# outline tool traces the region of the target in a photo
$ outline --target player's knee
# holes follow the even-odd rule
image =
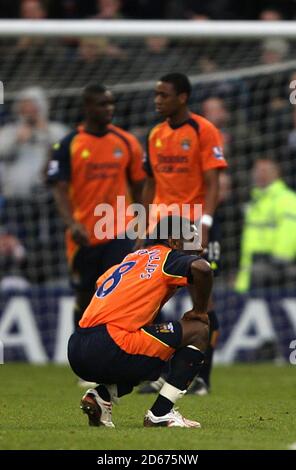
[[[204,259],[197,259],[199,260],[195,260],[191,265],[191,268],[194,270],[198,271],[201,274],[206,277],[210,277],[210,279],[213,275],[213,272],[211,267],[209,263]]]
[[[194,322],[194,329],[193,340],[192,344],[202,351],[204,351],[207,349],[209,342],[209,325],[203,321],[197,320],[195,321]]]

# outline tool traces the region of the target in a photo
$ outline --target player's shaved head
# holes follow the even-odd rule
[[[193,243],[195,244],[190,246],[188,249],[193,249],[193,245],[195,250],[200,250],[200,245],[197,227],[190,222],[190,220],[184,217],[175,215],[170,215],[161,218],[155,227],[152,233],[146,243],[147,245],[160,243],[162,244],[169,245],[171,248],[184,250],[184,242]]]
[[[85,118],[86,127],[89,131],[97,133],[98,132],[105,132],[107,125],[111,123],[114,113],[114,98],[110,90],[108,90],[105,86],[95,83],[91,83],[85,87],[82,95]]]
[[[177,95],[181,94],[182,93],[186,93],[189,99],[192,89],[191,84],[188,78],[185,74],[179,73],[171,73],[165,75],[161,77],[159,81],[168,83],[172,84],[175,90]]]
[[[104,86],[99,84],[93,83],[91,83],[84,88],[82,96],[83,98],[84,103],[87,103],[94,95],[103,94],[107,91],[107,88]]]
[[[169,238],[176,239],[180,239],[182,236],[182,232],[184,228],[190,231],[190,221],[184,217],[173,215],[169,215],[169,216],[161,218],[157,224],[155,228],[153,233],[155,237],[159,240],[163,239],[168,240]]]

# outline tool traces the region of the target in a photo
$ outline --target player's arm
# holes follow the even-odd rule
[[[143,155],[143,149],[140,143],[137,138],[130,133],[128,137],[131,151],[131,156],[127,170],[127,174],[131,195],[133,202],[138,203],[142,203],[142,193],[144,182],[146,176],[144,171],[142,167]]]
[[[143,190],[142,198],[144,207],[146,212],[146,223],[145,232],[147,232],[149,225],[149,205],[152,204],[155,196],[155,180],[153,171],[152,166],[150,160],[150,153],[151,137],[153,133],[153,129],[147,136],[146,146],[146,150],[144,158],[143,168],[147,176]]]
[[[213,273],[209,263],[205,260],[195,255],[189,255],[172,250],[169,254],[162,268],[163,274],[168,285],[176,287],[181,287],[185,286],[190,287],[192,291],[193,309],[192,311],[188,312],[188,320],[192,315],[195,318],[200,315],[205,315],[207,320],[207,316],[208,304],[212,288],[213,280]]]
[[[202,244],[205,248],[208,244],[208,238],[209,230],[211,226],[213,217],[217,206],[218,201],[219,185],[219,169],[216,168],[206,171],[203,173],[205,185],[205,200],[203,209],[202,228]]]
[[[76,134],[75,131],[64,138],[61,142],[54,145],[52,149],[51,157],[48,165],[47,174],[47,180],[52,186],[53,195],[57,205],[58,210],[66,226],[70,230],[73,240],[80,245],[84,245],[88,243],[88,236],[86,230],[82,225],[75,221],[69,193],[69,189],[71,177],[70,152],[70,147],[72,140]]]
[[[213,222],[213,218],[218,201],[219,181],[219,171],[223,168],[228,167],[223,155],[223,142],[221,134],[215,126],[207,120],[203,120],[201,124],[200,133],[200,138],[201,160],[204,181],[205,191],[205,200],[203,208],[202,229],[202,243],[203,247],[207,247],[209,230]]]
[[[204,208],[203,212],[213,217],[217,206],[219,189],[219,169],[212,169],[204,172],[204,179],[206,188],[205,193],[205,197]]]
[[[148,175],[143,185],[141,198],[143,206],[145,210],[145,218],[143,222],[143,226],[139,226],[139,237],[136,242],[134,249],[137,250],[143,248],[144,242],[149,225],[149,204],[151,204],[154,198],[155,188],[155,182],[153,177],[149,176]]]
[[[73,241],[79,245],[87,245],[89,240],[87,232],[83,225],[82,225],[74,220],[73,213],[71,202],[69,196],[69,183],[65,181],[56,181],[53,186],[53,192],[54,198],[60,214],[66,226],[70,230]]]
[[[142,199],[143,201],[143,205],[145,209],[146,213],[146,231],[147,231],[149,224],[149,205],[153,202],[155,194],[155,180],[153,175],[151,176],[147,176],[143,189]]]
[[[138,181],[130,182],[130,187],[131,195],[133,202],[137,203],[141,203],[142,201],[142,194],[144,185],[144,181],[142,180],[140,181]]]
[[[213,281],[213,273],[211,268],[208,262],[203,259],[198,259],[193,261],[190,268],[192,277],[191,280],[192,285],[192,289],[193,309],[185,314],[183,318],[186,320],[198,319],[203,322],[208,323],[208,314],[207,316],[208,305],[212,289]]]
[[[139,237],[135,245],[135,248],[138,249],[143,246],[143,239],[145,238],[149,225],[149,206],[153,201],[155,193],[155,181],[153,171],[150,163],[149,150],[149,140],[150,132],[147,137],[146,151],[144,155],[143,164],[143,169],[146,176],[142,191],[141,200],[142,200],[142,204],[145,210],[145,215],[144,226],[140,228],[140,232]]]

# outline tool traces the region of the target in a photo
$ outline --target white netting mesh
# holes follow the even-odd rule
[[[226,192],[227,196],[219,210],[223,237],[222,246],[223,256],[221,274],[216,286],[231,286],[237,270],[244,203],[249,199],[250,173],[254,160],[260,155],[275,157],[280,163],[285,179],[292,188],[296,189],[296,113],[289,100],[290,90],[289,85],[294,76],[296,64],[293,58],[294,41],[280,38],[271,40],[205,39],[170,39],[153,37],[140,39],[90,37],[78,38],[0,38],[0,80],[4,83],[5,103],[0,109],[0,181],[1,247],[0,280],[2,286],[23,286],[27,281],[32,285],[65,285],[68,279],[64,250],[63,225],[58,215],[50,192],[41,176],[46,163],[50,146],[82,119],[80,97],[81,89],[92,80],[112,87],[117,100],[115,123],[135,133],[144,143],[147,131],[158,121],[154,111],[153,92],[155,81],[165,73],[178,71],[188,74],[193,84],[193,91],[190,104],[192,110],[204,115],[223,131],[231,184]],[[28,87],[36,87],[28,93],[36,93],[46,123],[41,130],[33,130],[27,135],[20,136],[17,127],[20,117],[16,104],[19,99],[19,93]],[[229,295],[218,302],[218,309],[228,312],[223,321],[224,330],[228,334],[237,318],[241,305]],[[274,322],[284,338],[289,329],[289,323],[276,313]]]
[[[212,40],[152,38],[128,40],[86,37],[79,40],[34,38],[2,39],[0,47],[1,57],[0,76],[5,88],[5,104],[2,108],[1,117],[2,136],[7,139],[4,130],[18,118],[13,112],[13,105],[19,97],[19,91],[32,86],[42,87],[49,101],[49,120],[55,122],[55,129],[41,137],[42,157],[45,163],[45,147],[60,136],[63,132],[63,126],[72,127],[82,119],[79,96],[82,87],[90,81],[100,82],[113,87],[117,100],[116,124],[133,131],[144,141],[148,129],[156,122],[153,101],[153,89],[155,81],[163,74],[177,70],[189,74],[193,84],[191,107],[193,111],[203,114],[220,127],[224,135],[232,182],[231,201],[236,204],[228,204],[228,222],[224,224],[225,266],[224,274],[228,276],[237,264],[240,225],[237,221],[243,203],[247,201],[249,190],[249,172],[255,158],[262,154],[275,154],[281,161],[282,169],[290,184],[295,187],[295,145],[293,109],[289,101],[289,84],[296,64],[291,59],[292,44],[282,39],[266,40],[262,43],[244,40]],[[56,217],[52,202],[45,187],[40,191],[42,184],[33,184],[17,209],[11,198],[17,194],[16,179],[12,180],[10,189],[6,178],[7,168],[17,157],[19,149],[13,146],[0,149],[2,173],[2,195],[8,214],[10,232],[25,238],[25,247],[36,261],[29,265],[29,277],[33,282],[52,280],[66,275],[63,249],[61,223]],[[28,228],[15,229],[22,216],[25,220]],[[24,175],[32,171],[32,159],[28,159],[28,165]],[[33,142],[32,146],[38,150],[38,144]],[[42,273],[32,274],[34,268]]]

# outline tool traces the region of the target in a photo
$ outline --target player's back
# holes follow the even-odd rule
[[[185,285],[188,280],[180,276],[175,276],[166,273],[163,268],[171,249],[164,245],[157,245],[128,254],[120,265],[114,266],[97,280],[97,290],[90,304],[86,310],[80,322],[80,327],[90,327],[102,324],[110,324],[129,331],[134,331],[152,322],[161,306],[175,291],[176,285]]]

